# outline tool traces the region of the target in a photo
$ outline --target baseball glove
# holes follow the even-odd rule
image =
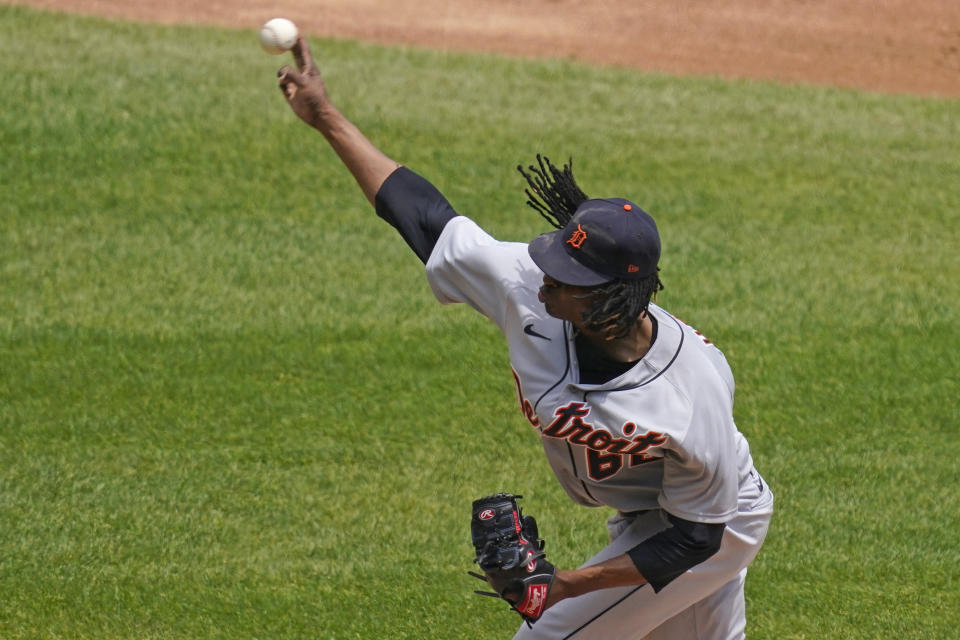
[[[545,560],[544,541],[538,537],[537,524],[532,516],[523,516],[516,500],[523,496],[499,493],[473,501],[471,528],[472,539],[476,554],[475,561],[485,575],[470,571],[469,574],[487,582],[496,592],[474,591],[478,594],[502,598],[531,626],[543,613],[556,571],[555,567]]]

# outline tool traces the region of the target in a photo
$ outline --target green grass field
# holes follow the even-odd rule
[[[574,507],[556,483],[516,404],[506,353],[494,328],[467,308],[439,306],[431,296],[417,259],[368,205],[324,141],[293,117],[275,87],[275,70],[287,60],[265,55],[250,32],[117,23],[2,6],[0,18],[0,639],[508,638],[519,619],[497,603],[471,595],[470,500],[498,489],[523,493],[525,509],[538,516],[553,562],[573,567],[604,544],[606,511]],[[960,364],[960,102],[712,79],[677,78],[553,61],[538,62],[313,40],[313,47],[338,105],[386,152],[431,179],[458,208],[504,240],[525,240],[548,229],[525,201],[516,167],[543,151],[557,161],[573,155],[579,182],[593,196],[629,196],[655,215],[664,239],[662,304],[709,335],[728,355],[738,379],[737,420],[777,497],[777,515],[747,583],[749,636],[768,639],[927,639],[960,637],[960,447],[957,393]]]

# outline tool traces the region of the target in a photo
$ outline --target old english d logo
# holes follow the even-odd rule
[[[578,224],[577,229],[573,232],[571,236],[566,242],[576,249],[580,249],[587,238],[587,234],[582,228],[580,224]]]

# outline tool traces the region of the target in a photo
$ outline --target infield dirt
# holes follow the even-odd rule
[[[776,81],[945,97],[960,97],[960,0],[726,0],[714,2],[695,0],[602,0],[595,2],[567,0],[162,0],[0,0],[1,4],[17,4],[124,19],[165,23],[210,24],[255,30],[270,17],[289,17],[307,34],[453,50],[499,52],[515,56],[556,57],[670,73],[766,79]]]

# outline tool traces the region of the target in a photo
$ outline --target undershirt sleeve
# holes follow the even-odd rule
[[[404,167],[400,167],[389,176],[378,191],[375,198],[375,207],[377,215],[392,225],[425,265],[447,221],[458,215],[443,195],[429,182],[414,172]]]
[[[673,580],[692,567],[711,557],[719,550],[725,526],[723,523],[697,523],[666,514],[673,526],[651,537],[627,552],[639,571],[657,593]]]

